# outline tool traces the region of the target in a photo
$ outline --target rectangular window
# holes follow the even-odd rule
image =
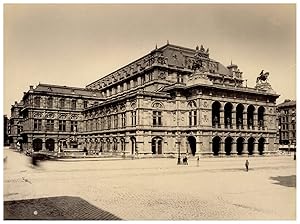
[[[49,108],[53,108],[53,98],[51,97],[49,97],[47,103],[47,107]]]
[[[72,100],[71,104],[71,108],[72,110],[76,110],[76,100]]]
[[[42,120],[36,119],[34,119],[34,127],[33,127],[35,131],[41,131],[42,129]]]
[[[71,121],[71,132],[77,132],[78,130],[78,122],[76,121]]]
[[[136,124],[136,111],[131,111],[131,116],[132,126],[135,126]]]
[[[87,108],[88,103],[89,102],[85,100],[84,103],[84,108]]]
[[[54,120],[50,120],[50,119],[46,121],[46,131],[54,131]]]
[[[65,100],[64,99],[60,99],[60,107],[62,110],[65,106]]]
[[[108,116],[107,128],[110,129],[111,127],[111,116]]]
[[[40,108],[40,97],[35,97],[34,100],[34,106],[38,108]]]
[[[141,77],[141,84],[142,86],[145,82],[145,76],[143,74]]]
[[[117,129],[118,127],[118,115],[116,115],[118,114],[114,115],[114,128]]]
[[[161,111],[153,111],[153,126],[162,126],[162,118]]]
[[[122,128],[125,128],[126,126],[126,113],[122,113],[121,116],[122,124]]]
[[[65,132],[66,130],[66,121],[64,120],[59,120],[59,131]]]

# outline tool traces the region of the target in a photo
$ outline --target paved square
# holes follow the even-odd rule
[[[176,159],[151,159],[75,161],[66,162],[60,161],[50,161],[42,162],[40,167],[32,169],[28,157],[6,149],[5,153],[7,159],[4,165],[4,201],[50,197],[70,196],[82,198],[91,204],[112,214],[122,219],[129,220],[259,220],[296,220],[296,163],[291,156],[271,157],[249,157],[250,167],[249,172],[245,171],[244,164],[246,158],[200,158],[199,168],[196,160],[191,158],[188,166],[176,165]]]

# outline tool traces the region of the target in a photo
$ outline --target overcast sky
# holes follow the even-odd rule
[[[202,44],[210,49],[210,57],[228,66],[231,61],[239,66],[244,78],[248,80],[248,87],[254,87],[256,78],[262,69],[270,72],[270,82],[274,90],[281,95],[278,102],[282,101],[287,98],[296,99],[296,10],[295,5],[194,5],[35,5],[26,5],[5,5],[4,12],[4,114],[10,114],[10,108],[13,103],[20,100],[24,91],[29,91],[29,85],[36,85],[40,82],[45,83],[80,87],[84,87],[88,84],[142,56],[154,49],[156,44],[160,47],[167,43],[167,39],[172,44],[193,48]]]

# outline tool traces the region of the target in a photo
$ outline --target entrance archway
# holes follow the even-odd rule
[[[237,155],[242,155],[243,150],[244,146],[244,138],[240,137],[237,139],[237,146],[236,151],[237,149]]]
[[[214,156],[218,156],[219,154],[220,148],[221,138],[218,136],[217,136],[213,138],[212,143],[212,148],[213,154]]]
[[[132,155],[134,155],[136,151],[136,141],[135,137],[132,137],[130,138],[131,142],[131,151]]]
[[[263,155],[264,152],[264,148],[265,140],[262,136],[258,141],[258,147],[259,155]]]
[[[38,151],[42,150],[42,140],[38,138],[39,139],[34,139],[32,145],[33,143],[33,151],[37,152]]]
[[[232,143],[233,139],[231,137],[227,137],[225,140],[225,153],[226,155],[230,155],[232,150]]]
[[[189,136],[188,139],[189,146],[190,152],[191,152],[194,157],[196,153],[196,138],[193,136]]]
[[[255,139],[252,137],[251,136],[248,140],[248,155],[253,155],[254,147],[254,145]]]
[[[52,139],[47,139],[45,143],[46,149],[50,151],[54,151],[54,147],[55,141]]]

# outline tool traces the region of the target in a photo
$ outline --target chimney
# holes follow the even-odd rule
[[[30,90],[33,90],[33,85],[30,85]]]

